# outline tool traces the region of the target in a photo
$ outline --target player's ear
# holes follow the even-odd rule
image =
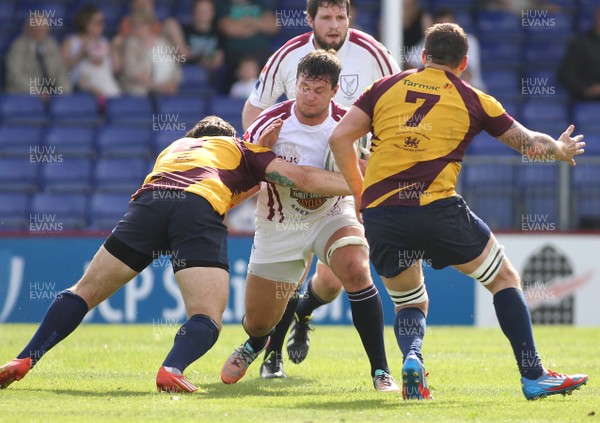
[[[314,22],[311,16],[307,13],[306,15],[308,24],[311,29],[314,29]]]
[[[459,70],[462,72],[467,68],[468,64],[468,55],[465,55],[461,60],[459,66]]]
[[[336,95],[339,89],[339,84],[335,84],[337,85],[333,88],[332,93],[332,99]]]
[[[427,60],[427,53],[425,49],[423,49],[421,53],[421,60],[423,65],[427,65],[428,61]]]

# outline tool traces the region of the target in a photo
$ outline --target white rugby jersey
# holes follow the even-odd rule
[[[278,139],[271,148],[279,158],[291,163],[322,168],[328,147],[328,137],[335,126],[347,111],[332,101],[329,108],[329,115],[321,125],[311,126],[305,125],[300,123],[294,113],[295,100],[288,100],[277,104],[263,111],[248,129],[244,136],[245,140],[252,143],[257,143],[261,134],[268,125],[280,117],[283,121]],[[269,183],[261,183],[256,212],[257,218],[281,223],[286,222],[293,223],[323,218],[341,197],[330,197],[317,194],[308,193],[288,187],[284,187]]]
[[[340,88],[334,99],[339,104],[346,107],[350,107],[362,92],[375,81],[383,77],[400,71],[398,64],[385,47],[371,36],[361,31],[349,29],[346,39],[337,54],[342,64],[342,68],[339,80]],[[250,103],[256,107],[264,109],[274,104],[283,93],[290,99],[295,98],[295,88],[297,68],[300,59],[315,49],[313,42],[313,33],[309,32],[291,39],[272,55],[262,70],[258,81],[249,98]]]

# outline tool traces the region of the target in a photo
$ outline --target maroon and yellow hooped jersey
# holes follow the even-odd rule
[[[497,137],[507,131],[514,121],[496,99],[470,86],[448,71],[430,68],[420,68],[382,78],[371,85],[354,104],[371,117],[373,134],[371,154],[364,180],[361,209],[389,205],[420,206],[455,195],[456,182],[466,148],[475,135],[484,130]]]

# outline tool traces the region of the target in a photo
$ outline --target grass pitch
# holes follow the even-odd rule
[[[353,327],[318,327],[312,334],[311,353],[304,364],[284,363],[289,379],[264,381],[258,378],[259,362],[253,364],[244,379],[232,386],[220,383],[219,371],[224,360],[245,338],[240,326],[226,326],[217,343],[210,352],[188,368],[185,374],[203,392],[190,395],[157,394],[154,385],[156,372],[171,345],[177,326],[155,328],[151,325],[83,325],[65,341],[48,353],[25,379],[0,392],[0,421],[40,423],[59,421],[159,421],[244,422],[248,421],[281,423],[294,422],[365,422],[402,421],[427,422],[504,421],[591,422],[600,421],[600,328],[535,327],[538,350],[546,366],[556,371],[589,373],[589,383],[571,396],[560,395],[533,402],[527,402],[521,392],[518,372],[508,343],[499,330],[452,327],[430,327],[427,332],[424,351],[430,386],[435,400],[431,402],[403,402],[399,394],[377,393],[372,387],[367,359]],[[35,325],[1,324],[0,362],[11,360],[23,347],[35,330]],[[386,327],[386,343],[392,375],[400,382],[401,358],[391,327]]]

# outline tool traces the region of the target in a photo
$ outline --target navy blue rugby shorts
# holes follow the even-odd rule
[[[388,278],[394,277],[416,263],[418,259],[423,259],[435,269],[441,269],[451,265],[464,264],[478,257],[483,251],[492,233],[487,224],[471,211],[461,196],[454,196],[432,202],[425,206],[404,207],[400,206],[392,206],[368,208],[363,211],[365,234],[370,246],[370,258],[378,274]]]
[[[139,273],[154,260],[162,256],[170,255],[174,272],[187,268],[196,267],[217,267],[228,271],[227,229],[223,221],[223,216],[217,213],[212,206],[205,198],[192,193],[174,190],[151,190],[143,193],[136,199],[129,203],[129,209],[104,243],[104,247],[114,256]]]

